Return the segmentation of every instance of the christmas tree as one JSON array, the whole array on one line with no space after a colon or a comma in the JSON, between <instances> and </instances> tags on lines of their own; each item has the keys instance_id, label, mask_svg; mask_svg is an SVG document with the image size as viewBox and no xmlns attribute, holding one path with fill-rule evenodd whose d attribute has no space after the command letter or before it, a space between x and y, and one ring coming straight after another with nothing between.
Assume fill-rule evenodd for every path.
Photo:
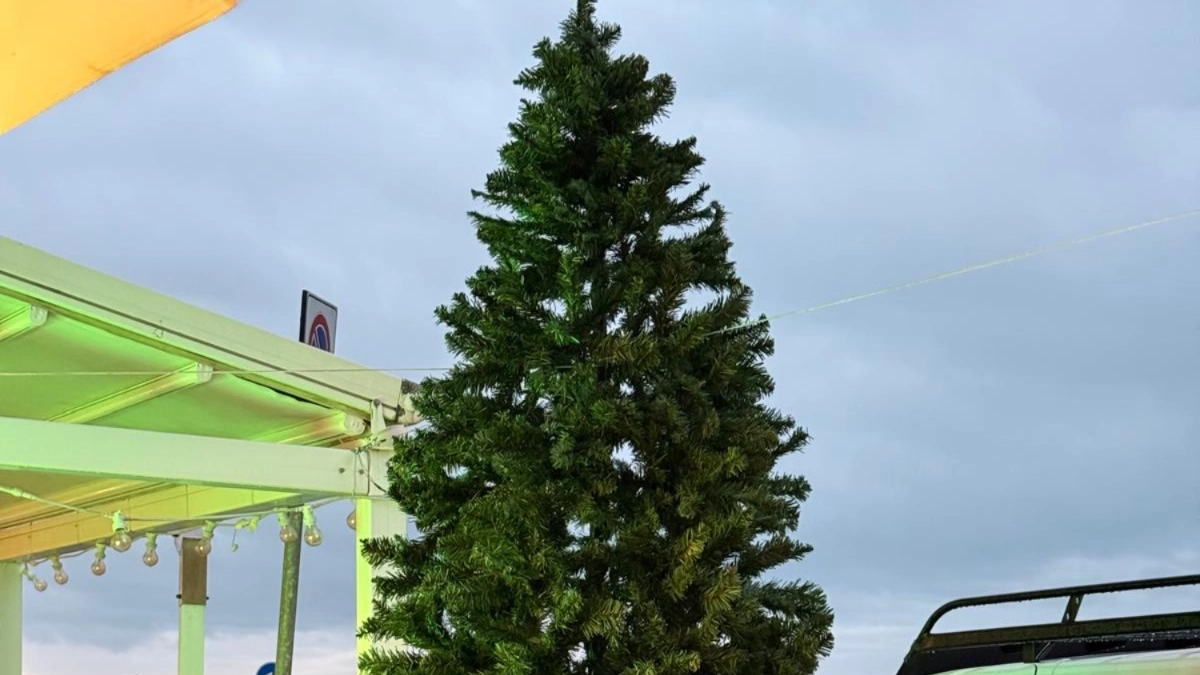
<instances>
[{"instance_id":1,"label":"christmas tree","mask_svg":"<svg viewBox=\"0 0 1200 675\"><path fill-rule=\"evenodd\" d=\"M809 674L832 646L832 615L822 591L813 584L767 577L810 551L791 537L810 487L802 477L780 474L777 463L804 447L808 436L793 420L763 403L775 387L763 364L774 348L765 320L750 320L751 293L730 262L725 212L696 178L703 161L692 138L667 143L650 131L672 104L676 87L668 75L651 75L645 57L614 54L621 29L596 19L594 0L579 0L556 41L544 40L534 48L535 63L515 80L529 92L494 171L476 197L490 209L469 214L492 259L436 314L458 363L446 376L424 381L416 400L425 425L398 444L389 468L390 494L415 519L421 538L372 540L365 548L372 564L390 569L378 581L374 616L362 628L364 636L403 642L408 648L378 649L359 664L369 673L429 675L586 673L594 675Z\"/></svg>"}]
</instances>

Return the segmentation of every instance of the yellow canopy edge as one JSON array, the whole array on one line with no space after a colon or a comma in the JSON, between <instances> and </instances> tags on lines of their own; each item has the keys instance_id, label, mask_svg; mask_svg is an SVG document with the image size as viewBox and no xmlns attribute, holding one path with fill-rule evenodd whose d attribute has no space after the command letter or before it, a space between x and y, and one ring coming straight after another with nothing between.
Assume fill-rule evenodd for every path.
<instances>
[{"instance_id":1,"label":"yellow canopy edge","mask_svg":"<svg viewBox=\"0 0 1200 675\"><path fill-rule=\"evenodd\" d=\"M0 0L0 135L7 132L135 59L226 13L237 4L237 0Z\"/></svg>"}]
</instances>

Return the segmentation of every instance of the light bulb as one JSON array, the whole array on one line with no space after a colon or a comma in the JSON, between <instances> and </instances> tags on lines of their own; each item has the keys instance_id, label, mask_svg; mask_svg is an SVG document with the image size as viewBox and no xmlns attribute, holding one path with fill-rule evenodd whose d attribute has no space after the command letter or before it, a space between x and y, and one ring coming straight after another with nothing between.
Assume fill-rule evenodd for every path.
<instances>
[{"instance_id":1,"label":"light bulb","mask_svg":"<svg viewBox=\"0 0 1200 675\"><path fill-rule=\"evenodd\" d=\"M291 523L291 512L281 510L276 512L276 516L280 527L279 533L279 537L282 542L287 543L295 542L299 537L297 530Z\"/></svg>"},{"instance_id":2,"label":"light bulb","mask_svg":"<svg viewBox=\"0 0 1200 675\"><path fill-rule=\"evenodd\" d=\"M47 586L46 582L38 577L34 574L30 565L26 564L22 572L23 576L30 581L31 585L39 592L42 592L46 590Z\"/></svg>"},{"instance_id":3,"label":"light bulb","mask_svg":"<svg viewBox=\"0 0 1200 675\"><path fill-rule=\"evenodd\" d=\"M119 552L127 552L131 548L133 541L132 537L127 530L120 530L115 533L111 539L110 543L113 549Z\"/></svg>"},{"instance_id":4,"label":"light bulb","mask_svg":"<svg viewBox=\"0 0 1200 675\"><path fill-rule=\"evenodd\" d=\"M216 527L216 524L212 522L206 522L203 528L200 540L196 542L194 550L199 556L206 557L212 552L212 541Z\"/></svg>"},{"instance_id":5,"label":"light bulb","mask_svg":"<svg viewBox=\"0 0 1200 675\"><path fill-rule=\"evenodd\" d=\"M357 530L357 514L356 509L352 509L347 516L345 521L348 527L352 530Z\"/></svg>"},{"instance_id":6,"label":"light bulb","mask_svg":"<svg viewBox=\"0 0 1200 675\"><path fill-rule=\"evenodd\" d=\"M323 536L316 522L315 515L313 509L310 505L304 505L301 510L304 533L304 541L311 546L319 546L323 540Z\"/></svg>"},{"instance_id":7,"label":"light bulb","mask_svg":"<svg viewBox=\"0 0 1200 675\"><path fill-rule=\"evenodd\" d=\"M160 559L157 550L157 533L150 532L146 536L146 550L142 558L144 564L149 567L153 567L158 564Z\"/></svg>"},{"instance_id":8,"label":"light bulb","mask_svg":"<svg viewBox=\"0 0 1200 675\"><path fill-rule=\"evenodd\" d=\"M113 535L110 541L111 546L119 552L126 552L132 547L132 538L129 532L123 516L120 511L116 511L111 515Z\"/></svg>"},{"instance_id":9,"label":"light bulb","mask_svg":"<svg viewBox=\"0 0 1200 675\"><path fill-rule=\"evenodd\" d=\"M61 560L56 555L51 558L51 565L54 572L53 577L56 584L60 585L64 585L68 582L69 578L62 566Z\"/></svg>"},{"instance_id":10,"label":"light bulb","mask_svg":"<svg viewBox=\"0 0 1200 675\"><path fill-rule=\"evenodd\" d=\"M203 537L194 544L194 551L199 555L205 557L211 553L212 549L212 545L211 538Z\"/></svg>"},{"instance_id":11,"label":"light bulb","mask_svg":"<svg viewBox=\"0 0 1200 675\"><path fill-rule=\"evenodd\" d=\"M91 570L94 575L101 576L108 570L105 561L105 544L101 542L96 544L95 551L95 558L91 566Z\"/></svg>"}]
</instances>

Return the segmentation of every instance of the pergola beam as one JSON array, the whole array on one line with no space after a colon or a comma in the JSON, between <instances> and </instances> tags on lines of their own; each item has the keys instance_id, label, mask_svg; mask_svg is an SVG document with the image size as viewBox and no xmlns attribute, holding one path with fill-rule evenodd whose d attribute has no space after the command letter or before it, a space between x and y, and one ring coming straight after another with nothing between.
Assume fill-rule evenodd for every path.
<instances>
[{"instance_id":1,"label":"pergola beam","mask_svg":"<svg viewBox=\"0 0 1200 675\"><path fill-rule=\"evenodd\" d=\"M127 499L138 494L163 488L168 486L153 484L138 486L127 481L111 480L91 481L49 494L37 496L48 498L57 504L70 504L79 508L97 508L101 510L114 499ZM62 512L61 507L42 502L24 501L0 508L0 532L11 526L45 518Z\"/></svg>"},{"instance_id":2,"label":"pergola beam","mask_svg":"<svg viewBox=\"0 0 1200 675\"><path fill-rule=\"evenodd\" d=\"M48 308L51 312L119 334L160 350L180 354L215 366L215 370L247 370L243 378L308 400L353 414L368 410L376 399L386 406L389 420L398 421L411 411L411 396L402 392L403 381L386 373L374 371L309 346L230 319L131 284L0 236L0 291L31 304Z\"/></svg>"},{"instance_id":3,"label":"pergola beam","mask_svg":"<svg viewBox=\"0 0 1200 675\"><path fill-rule=\"evenodd\" d=\"M49 421L66 423L81 424L100 419L137 405L159 397L211 381L213 372L212 367L206 364L194 363L175 372L161 376L108 395L53 417Z\"/></svg>"},{"instance_id":4,"label":"pergola beam","mask_svg":"<svg viewBox=\"0 0 1200 675\"><path fill-rule=\"evenodd\" d=\"M0 317L0 342L20 335L45 324L49 315L45 308L35 305L28 305L20 310L6 317Z\"/></svg>"},{"instance_id":5,"label":"pergola beam","mask_svg":"<svg viewBox=\"0 0 1200 675\"><path fill-rule=\"evenodd\" d=\"M371 456L340 449L283 445L251 441L0 417L0 470L60 473L126 480L322 494L330 496L368 496L379 491L374 484L383 484L383 478L368 475L373 468L382 476L389 454L382 451L360 451Z\"/></svg>"},{"instance_id":6,"label":"pergola beam","mask_svg":"<svg viewBox=\"0 0 1200 675\"><path fill-rule=\"evenodd\" d=\"M267 510L275 507L296 505L311 497L294 493L221 488L177 486L124 498L115 498L90 505L89 509L98 513L110 513L120 510L127 518L131 532L160 531L164 524L174 530L184 530L207 519L218 517L222 514ZM93 515L68 512L35 520L19 526L0 527L0 561L65 552L92 545L113 535L110 520Z\"/></svg>"},{"instance_id":7,"label":"pergola beam","mask_svg":"<svg viewBox=\"0 0 1200 675\"><path fill-rule=\"evenodd\" d=\"M310 422L305 422L258 436L250 440L265 443L299 445L307 445L335 440L348 439L356 440L367 432L367 423L361 418L338 412L328 417Z\"/></svg>"}]
</instances>

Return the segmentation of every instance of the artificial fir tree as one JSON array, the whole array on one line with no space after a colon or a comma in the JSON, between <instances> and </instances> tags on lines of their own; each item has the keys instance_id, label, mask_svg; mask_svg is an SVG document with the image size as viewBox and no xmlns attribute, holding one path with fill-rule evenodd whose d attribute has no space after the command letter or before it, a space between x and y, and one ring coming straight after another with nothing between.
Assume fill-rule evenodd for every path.
<instances>
[{"instance_id":1,"label":"artificial fir tree","mask_svg":"<svg viewBox=\"0 0 1200 675\"><path fill-rule=\"evenodd\" d=\"M459 363L444 377L424 381L416 402L426 425L399 444L389 470L392 495L424 534L414 541L372 540L365 549L373 565L392 567L379 581L374 617L364 625L364 635L409 644L408 650L382 650L363 658L363 669L374 674L466 675L471 674L711 675L809 674L831 647L832 614L820 589L811 584L765 578L809 551L790 537L810 488L803 478L777 473L778 461L802 448L807 435L788 417L763 404L774 385L763 364L773 347L765 321L748 321L751 293L730 263L724 211L694 179L702 162L693 139L666 143L649 130L671 105L676 89L668 75L649 76L644 57L614 55L620 28L596 21L594 0L579 0L555 43L545 39L535 47L536 63L515 81L530 92L484 190L476 194L494 212L470 214L492 258L437 314Z\"/></svg>"}]
</instances>

